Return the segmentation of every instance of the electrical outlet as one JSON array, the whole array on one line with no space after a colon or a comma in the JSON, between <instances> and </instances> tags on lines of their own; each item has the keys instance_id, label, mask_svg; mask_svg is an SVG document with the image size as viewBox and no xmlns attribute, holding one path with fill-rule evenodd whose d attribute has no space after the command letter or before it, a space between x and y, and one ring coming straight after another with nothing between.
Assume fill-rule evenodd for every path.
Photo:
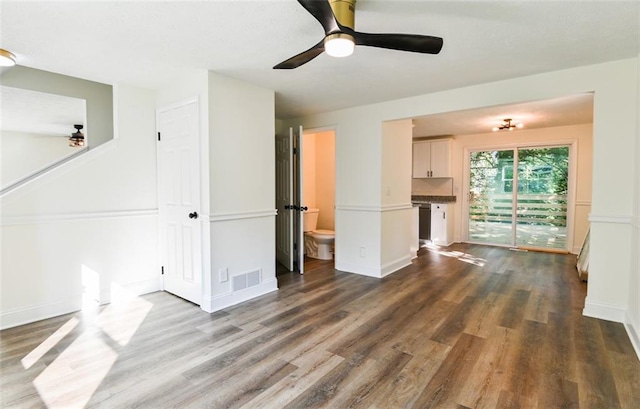
<instances>
[{"instance_id":1,"label":"electrical outlet","mask_svg":"<svg viewBox=\"0 0 640 409\"><path fill-rule=\"evenodd\" d=\"M222 283L228 281L228 268L223 268L219 270L219 282Z\"/></svg>"},{"instance_id":2,"label":"electrical outlet","mask_svg":"<svg viewBox=\"0 0 640 409\"><path fill-rule=\"evenodd\" d=\"M360 256L361 258L365 258L366 256L366 248L365 246L361 246L360 249Z\"/></svg>"}]
</instances>

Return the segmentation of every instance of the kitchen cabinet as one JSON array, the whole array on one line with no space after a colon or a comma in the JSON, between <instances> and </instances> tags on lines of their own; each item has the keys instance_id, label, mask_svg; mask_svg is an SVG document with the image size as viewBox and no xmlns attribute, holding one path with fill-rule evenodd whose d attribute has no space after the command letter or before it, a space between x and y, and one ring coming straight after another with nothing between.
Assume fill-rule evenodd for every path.
<instances>
[{"instance_id":1,"label":"kitchen cabinet","mask_svg":"<svg viewBox=\"0 0 640 409\"><path fill-rule=\"evenodd\" d=\"M418 141L413 143L413 178L428 178L451 177L450 166L450 140L435 140L433 141Z\"/></svg>"},{"instance_id":2,"label":"kitchen cabinet","mask_svg":"<svg viewBox=\"0 0 640 409\"><path fill-rule=\"evenodd\" d=\"M433 244L447 246L452 243L453 235L453 218L449 211L450 209L449 205L433 203L431 206L431 240Z\"/></svg>"}]
</instances>

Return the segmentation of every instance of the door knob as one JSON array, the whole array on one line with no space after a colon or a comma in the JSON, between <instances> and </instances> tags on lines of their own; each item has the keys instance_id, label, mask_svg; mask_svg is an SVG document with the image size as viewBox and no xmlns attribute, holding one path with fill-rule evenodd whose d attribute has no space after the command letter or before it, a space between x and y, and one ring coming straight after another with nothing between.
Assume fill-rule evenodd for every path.
<instances>
[{"instance_id":1,"label":"door knob","mask_svg":"<svg viewBox=\"0 0 640 409\"><path fill-rule=\"evenodd\" d=\"M308 207L304 206L300 207L300 210L303 211L307 211L308 209Z\"/></svg>"},{"instance_id":2,"label":"door knob","mask_svg":"<svg viewBox=\"0 0 640 409\"><path fill-rule=\"evenodd\" d=\"M188 214L190 215L188 215L190 219L197 219L198 217L198 213L194 211L194 212Z\"/></svg>"}]
</instances>

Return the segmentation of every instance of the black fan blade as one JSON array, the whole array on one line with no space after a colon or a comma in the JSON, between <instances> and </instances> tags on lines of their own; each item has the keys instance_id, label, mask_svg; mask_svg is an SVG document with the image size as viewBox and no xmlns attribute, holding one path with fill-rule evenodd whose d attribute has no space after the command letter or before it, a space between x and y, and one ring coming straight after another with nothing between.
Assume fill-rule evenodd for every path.
<instances>
[{"instance_id":1,"label":"black fan blade","mask_svg":"<svg viewBox=\"0 0 640 409\"><path fill-rule=\"evenodd\" d=\"M320 22L325 31L325 35L331 32L339 30L339 25L334 15L328 0L298 0L299 3L312 15Z\"/></svg>"},{"instance_id":2,"label":"black fan blade","mask_svg":"<svg viewBox=\"0 0 640 409\"><path fill-rule=\"evenodd\" d=\"M305 64L315 58L319 55L324 51L324 39L309 49L274 66L273 69L293 69Z\"/></svg>"},{"instance_id":3,"label":"black fan blade","mask_svg":"<svg viewBox=\"0 0 640 409\"><path fill-rule=\"evenodd\" d=\"M348 33L353 35L356 44L360 45L421 53L438 54L443 46L443 39L439 37L409 34L373 34L357 32Z\"/></svg>"}]
</instances>

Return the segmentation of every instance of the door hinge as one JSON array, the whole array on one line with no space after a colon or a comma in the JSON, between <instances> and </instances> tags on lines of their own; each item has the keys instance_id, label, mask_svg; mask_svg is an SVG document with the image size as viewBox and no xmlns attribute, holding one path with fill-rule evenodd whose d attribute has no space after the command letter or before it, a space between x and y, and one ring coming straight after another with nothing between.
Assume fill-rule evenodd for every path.
<instances>
[{"instance_id":1,"label":"door hinge","mask_svg":"<svg viewBox=\"0 0 640 409\"><path fill-rule=\"evenodd\" d=\"M158 141L161 141L161 134L159 131L157 134Z\"/></svg>"},{"instance_id":2,"label":"door hinge","mask_svg":"<svg viewBox=\"0 0 640 409\"><path fill-rule=\"evenodd\" d=\"M297 148L293 148L293 153L295 154L299 153L298 152Z\"/></svg>"},{"instance_id":3,"label":"door hinge","mask_svg":"<svg viewBox=\"0 0 640 409\"><path fill-rule=\"evenodd\" d=\"M164 275L164 266L161 266L161 275Z\"/></svg>"}]
</instances>

